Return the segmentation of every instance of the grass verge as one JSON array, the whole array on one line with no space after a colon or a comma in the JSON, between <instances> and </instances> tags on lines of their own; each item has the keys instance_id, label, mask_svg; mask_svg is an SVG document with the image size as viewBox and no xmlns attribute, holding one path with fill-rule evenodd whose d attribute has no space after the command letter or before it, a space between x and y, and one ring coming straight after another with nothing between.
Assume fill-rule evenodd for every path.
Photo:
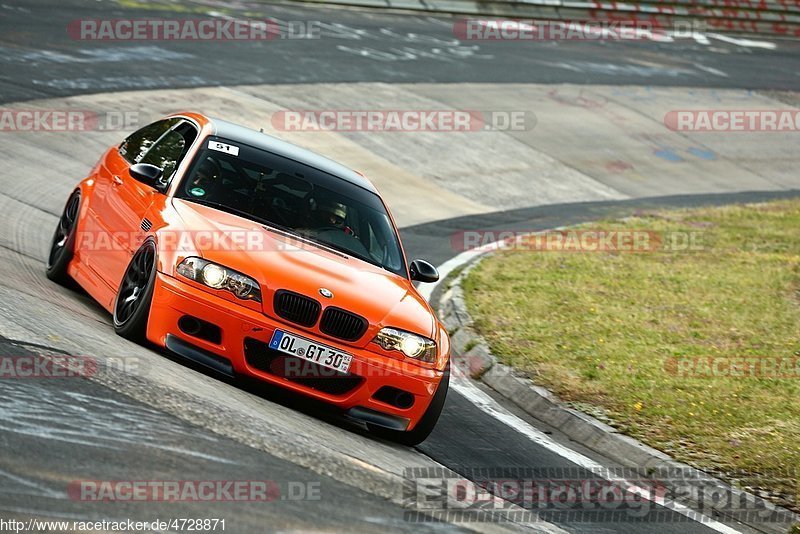
<instances>
[{"instance_id":1,"label":"grass verge","mask_svg":"<svg viewBox=\"0 0 800 534\"><path fill-rule=\"evenodd\" d=\"M672 211L646 212L622 221L600 221L579 229L646 230L664 238L664 242L685 243L688 235L694 237L694 250L661 248L651 252L581 252L517 250L498 253L483 260L463 281L466 300L477 327L499 360L520 370L564 400L591 412L632 436L687 463L741 483L743 487L797 511L800 458L800 199L759 204Z\"/></svg>"}]
</instances>

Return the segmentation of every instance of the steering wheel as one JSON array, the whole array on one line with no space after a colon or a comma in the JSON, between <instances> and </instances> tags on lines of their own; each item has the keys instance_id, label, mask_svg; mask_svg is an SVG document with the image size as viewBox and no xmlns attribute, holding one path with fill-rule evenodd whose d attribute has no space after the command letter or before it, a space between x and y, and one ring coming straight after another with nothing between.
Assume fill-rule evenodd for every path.
<instances>
[{"instance_id":1,"label":"steering wheel","mask_svg":"<svg viewBox=\"0 0 800 534\"><path fill-rule=\"evenodd\" d=\"M325 226L321 227L315 228L312 230L316 233L319 233L331 231L345 233L343 234L347 235L344 231L344 230L345 229L334 226Z\"/></svg>"},{"instance_id":2,"label":"steering wheel","mask_svg":"<svg viewBox=\"0 0 800 534\"><path fill-rule=\"evenodd\" d=\"M286 226L291 226L291 224L283 211L284 210L288 211L288 206L286 206L284 201L278 197L273 197L271 202L269 202L270 214L275 215L281 225ZM281 202L284 205L280 205Z\"/></svg>"}]
</instances>

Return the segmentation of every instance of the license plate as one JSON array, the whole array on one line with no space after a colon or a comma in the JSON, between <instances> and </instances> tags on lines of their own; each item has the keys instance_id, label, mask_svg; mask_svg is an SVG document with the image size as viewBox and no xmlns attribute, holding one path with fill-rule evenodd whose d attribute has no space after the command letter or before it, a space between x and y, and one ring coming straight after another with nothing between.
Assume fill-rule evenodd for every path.
<instances>
[{"instance_id":1,"label":"license plate","mask_svg":"<svg viewBox=\"0 0 800 534\"><path fill-rule=\"evenodd\" d=\"M318 365L344 373L348 373L352 359L352 355L281 330L275 330L269 344L270 348L314 363Z\"/></svg>"}]
</instances>

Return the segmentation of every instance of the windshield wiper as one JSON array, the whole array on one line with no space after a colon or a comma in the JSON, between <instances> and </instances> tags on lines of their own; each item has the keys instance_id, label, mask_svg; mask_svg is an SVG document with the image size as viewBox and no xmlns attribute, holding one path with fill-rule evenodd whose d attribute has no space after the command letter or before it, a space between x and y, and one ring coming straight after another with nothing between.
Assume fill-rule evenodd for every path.
<instances>
[{"instance_id":1,"label":"windshield wiper","mask_svg":"<svg viewBox=\"0 0 800 534\"><path fill-rule=\"evenodd\" d=\"M334 244L326 241L320 240L315 240L315 242L322 243L325 247L329 247L333 249L366 262L384 269L389 270L388 268L374 260L373 259L355 252L343 246Z\"/></svg>"},{"instance_id":2,"label":"windshield wiper","mask_svg":"<svg viewBox=\"0 0 800 534\"><path fill-rule=\"evenodd\" d=\"M261 224L279 227L281 226L257 216L243 210L238 209L225 204L204 199L194 199L185 198L181 199L219 209L241 217L250 219ZM289 228L285 231L291 231Z\"/></svg>"}]
</instances>

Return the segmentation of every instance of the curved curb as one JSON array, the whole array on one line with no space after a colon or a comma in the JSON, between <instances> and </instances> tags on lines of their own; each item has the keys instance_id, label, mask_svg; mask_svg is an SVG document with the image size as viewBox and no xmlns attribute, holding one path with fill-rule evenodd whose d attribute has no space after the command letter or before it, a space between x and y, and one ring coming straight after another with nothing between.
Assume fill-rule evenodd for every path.
<instances>
[{"instance_id":1,"label":"curved curb","mask_svg":"<svg viewBox=\"0 0 800 534\"><path fill-rule=\"evenodd\" d=\"M483 383L536 419L558 429L572 440L579 443L626 468L636 470L641 476L650 477L659 471L681 473L681 482L706 488L699 499L693 494L677 501L691 508L711 511L715 520L743 524L755 531L775 534L789 532L793 525L800 523L800 515L753 494L739 489L713 477L705 472L673 459L665 453L642 443L587 414L569 407L554 394L545 388L537 386L510 367L500 363L491 352L485 339L475 331L473 320L467 308L461 283L464 277L483 259L495 252L487 251L470 259L464 268L453 277L444 282L449 286L444 288L438 301L438 313L451 336L452 360L455 369ZM725 495L730 495L739 502L760 503L777 514L782 520L769 522L748 518L731 517L730 510L718 508L710 497L709 486ZM668 487L673 480L659 481Z\"/></svg>"}]
</instances>

